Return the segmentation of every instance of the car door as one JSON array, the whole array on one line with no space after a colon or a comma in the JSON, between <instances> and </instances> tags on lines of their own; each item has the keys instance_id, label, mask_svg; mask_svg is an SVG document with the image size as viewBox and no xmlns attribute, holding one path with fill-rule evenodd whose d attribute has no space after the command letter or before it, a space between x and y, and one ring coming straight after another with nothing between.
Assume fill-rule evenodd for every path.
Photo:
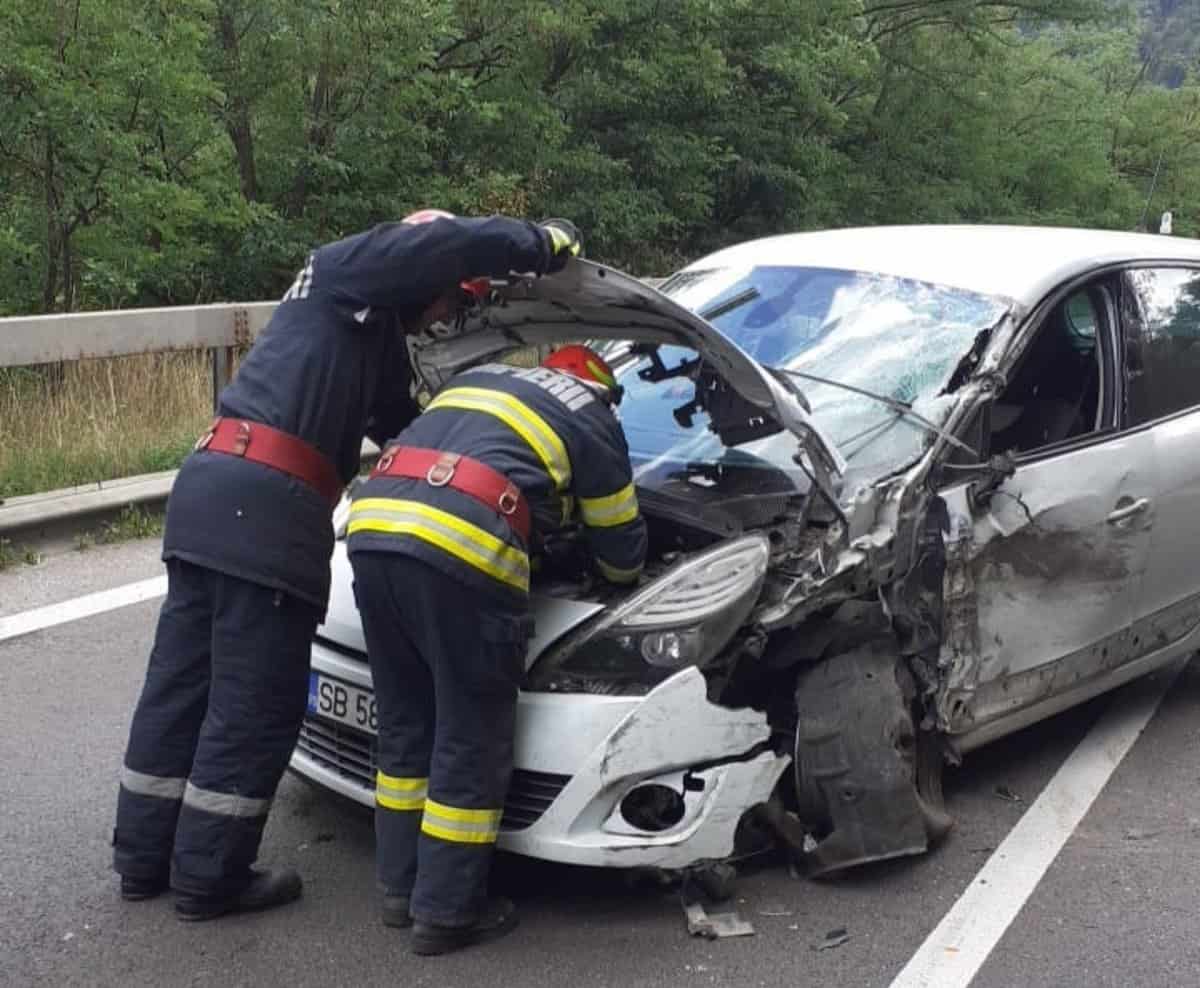
<instances>
[{"instance_id":1,"label":"car door","mask_svg":"<svg viewBox=\"0 0 1200 988\"><path fill-rule=\"evenodd\" d=\"M1129 657L1148 667L1194 647L1200 620L1200 539L1196 538L1200 527L1200 267L1175 267L1148 265L1128 270L1123 277L1120 308L1126 358L1127 427L1131 434L1142 432L1153 442L1159 469L1159 488L1153 503L1150 555Z\"/></svg>"},{"instance_id":2,"label":"car door","mask_svg":"<svg viewBox=\"0 0 1200 988\"><path fill-rule=\"evenodd\" d=\"M943 491L950 511L946 589L947 627L941 663L949 670L939 707L951 734L998 735L1035 718L1030 712L1045 706L1125 659L1149 552L1155 490L1154 438L1145 431L1120 431L1116 280L1101 279L1048 302L1020 364L1009 373L1007 385L990 409L994 453L1015 448L1015 472L990 493L965 483ZM1077 371L1090 394L1083 414L1068 377ZM1073 360L1089 333L1094 341L1092 370Z\"/></svg>"}]
</instances>

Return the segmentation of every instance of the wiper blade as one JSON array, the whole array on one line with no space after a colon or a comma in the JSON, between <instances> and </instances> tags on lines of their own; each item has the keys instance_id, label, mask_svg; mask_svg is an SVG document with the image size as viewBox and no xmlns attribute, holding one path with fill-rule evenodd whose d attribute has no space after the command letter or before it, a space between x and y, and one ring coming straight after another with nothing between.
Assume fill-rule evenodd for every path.
<instances>
[{"instance_id":1,"label":"wiper blade","mask_svg":"<svg viewBox=\"0 0 1200 988\"><path fill-rule=\"evenodd\" d=\"M723 316L758 298L760 294L759 288L751 287L700 313L700 318L709 321Z\"/></svg>"},{"instance_id":2,"label":"wiper blade","mask_svg":"<svg viewBox=\"0 0 1200 988\"><path fill-rule=\"evenodd\" d=\"M780 367L770 369L789 375L849 391L880 402L901 416L914 420L952 445L978 458L979 454L968 445L913 409L910 405L889 396L879 394L859 387L809 373Z\"/></svg>"}]
</instances>

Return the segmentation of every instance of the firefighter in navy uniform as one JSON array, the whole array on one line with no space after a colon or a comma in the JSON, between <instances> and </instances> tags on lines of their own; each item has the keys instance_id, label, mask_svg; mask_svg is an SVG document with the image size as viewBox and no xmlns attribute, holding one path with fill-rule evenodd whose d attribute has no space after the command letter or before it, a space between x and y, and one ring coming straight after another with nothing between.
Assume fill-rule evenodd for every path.
<instances>
[{"instance_id":1,"label":"firefighter in navy uniform","mask_svg":"<svg viewBox=\"0 0 1200 988\"><path fill-rule=\"evenodd\" d=\"M113 843L123 898L144 900L173 887L180 919L200 919L283 904L300 896L302 884L296 872L252 870L273 796L298 737L306 705L311 638L327 606L333 538L331 512L344 486L358 473L364 434L381 443L404 427L419 411L411 396L406 336L455 316L468 288L480 290L478 279L531 271L540 274L562 269L578 236L569 223L539 225L502 217L468 219L428 210L315 249L219 401L218 417L179 471L168 505L163 551L169 587L124 758Z\"/></svg>"},{"instance_id":2,"label":"firefighter in navy uniform","mask_svg":"<svg viewBox=\"0 0 1200 988\"><path fill-rule=\"evenodd\" d=\"M602 577L617 583L635 582L644 562L648 537L636 500L625 436L611 406L620 393L608 364L587 347L570 345L551 354L541 367L527 370L493 363L452 377L417 419L389 446L350 506L348 545L376 694L378 721L376 800L377 870L383 897L382 921L389 926L413 926L412 951L437 955L504 934L516 924L512 902L486 896L488 873L513 764L516 703L531 626L528 608L531 548L577 513L587 551Z\"/></svg>"}]
</instances>

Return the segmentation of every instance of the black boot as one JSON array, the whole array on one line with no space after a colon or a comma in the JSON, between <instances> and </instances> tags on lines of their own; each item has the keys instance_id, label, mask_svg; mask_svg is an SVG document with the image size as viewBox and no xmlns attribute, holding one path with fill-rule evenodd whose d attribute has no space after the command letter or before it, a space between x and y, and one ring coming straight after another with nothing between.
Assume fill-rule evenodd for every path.
<instances>
[{"instance_id":1,"label":"black boot","mask_svg":"<svg viewBox=\"0 0 1200 988\"><path fill-rule=\"evenodd\" d=\"M514 905L509 899L489 898L480 916L472 925L464 927L447 927L415 921L413 929L411 949L415 955L437 955L449 953L463 948L503 937L517 926L518 920Z\"/></svg>"},{"instance_id":2,"label":"black boot","mask_svg":"<svg viewBox=\"0 0 1200 988\"><path fill-rule=\"evenodd\" d=\"M409 896L385 894L382 901L381 916L383 925L394 928L407 928L413 926L413 921L410 915L410 901Z\"/></svg>"},{"instance_id":3,"label":"black boot","mask_svg":"<svg viewBox=\"0 0 1200 988\"><path fill-rule=\"evenodd\" d=\"M227 914L266 910L295 901L301 896L303 885L300 875L291 869L279 871L253 871L250 883L239 893L231 896L215 897L180 894L177 899L175 908L179 919L187 921L200 921L214 919Z\"/></svg>"},{"instance_id":4,"label":"black boot","mask_svg":"<svg viewBox=\"0 0 1200 988\"><path fill-rule=\"evenodd\" d=\"M120 885L120 893L122 898L128 901L140 901L156 897L166 891L169 887L169 881L166 875L158 876L151 878L134 877L122 875Z\"/></svg>"}]
</instances>

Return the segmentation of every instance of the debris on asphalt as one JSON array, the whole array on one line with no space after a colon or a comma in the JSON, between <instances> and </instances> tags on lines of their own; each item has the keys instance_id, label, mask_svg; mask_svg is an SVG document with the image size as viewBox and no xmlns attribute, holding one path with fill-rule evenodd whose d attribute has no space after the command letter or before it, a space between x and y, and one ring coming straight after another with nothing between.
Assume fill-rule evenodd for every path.
<instances>
[{"instance_id":1,"label":"debris on asphalt","mask_svg":"<svg viewBox=\"0 0 1200 988\"><path fill-rule=\"evenodd\" d=\"M335 840L335 834L331 832L323 832L316 835L315 840L318 843L327 843Z\"/></svg>"},{"instance_id":2,"label":"debris on asphalt","mask_svg":"<svg viewBox=\"0 0 1200 988\"><path fill-rule=\"evenodd\" d=\"M1139 828L1135 828L1128 831L1125 835L1125 839L1131 841L1138 841L1149 840L1158 837L1163 832L1160 830L1148 830Z\"/></svg>"},{"instance_id":3,"label":"debris on asphalt","mask_svg":"<svg viewBox=\"0 0 1200 988\"><path fill-rule=\"evenodd\" d=\"M707 939L719 939L755 935L754 927L735 912L708 913L703 904L699 902L684 904L689 934Z\"/></svg>"},{"instance_id":4,"label":"debris on asphalt","mask_svg":"<svg viewBox=\"0 0 1200 988\"><path fill-rule=\"evenodd\" d=\"M69 931L62 936L62 941L67 942L73 939L75 935L74 932Z\"/></svg>"},{"instance_id":5,"label":"debris on asphalt","mask_svg":"<svg viewBox=\"0 0 1200 988\"><path fill-rule=\"evenodd\" d=\"M1023 798L1006 786L1001 785L994 788L994 794L998 797L1007 801L1017 803L1023 802Z\"/></svg>"},{"instance_id":6,"label":"debris on asphalt","mask_svg":"<svg viewBox=\"0 0 1200 988\"><path fill-rule=\"evenodd\" d=\"M758 910L759 915L770 917L783 917L793 915L793 911L776 906L772 906Z\"/></svg>"},{"instance_id":7,"label":"debris on asphalt","mask_svg":"<svg viewBox=\"0 0 1200 988\"><path fill-rule=\"evenodd\" d=\"M837 928L830 931L825 935L824 939L810 948L815 951L821 951L838 948L848 942L851 937L846 928Z\"/></svg>"}]
</instances>

